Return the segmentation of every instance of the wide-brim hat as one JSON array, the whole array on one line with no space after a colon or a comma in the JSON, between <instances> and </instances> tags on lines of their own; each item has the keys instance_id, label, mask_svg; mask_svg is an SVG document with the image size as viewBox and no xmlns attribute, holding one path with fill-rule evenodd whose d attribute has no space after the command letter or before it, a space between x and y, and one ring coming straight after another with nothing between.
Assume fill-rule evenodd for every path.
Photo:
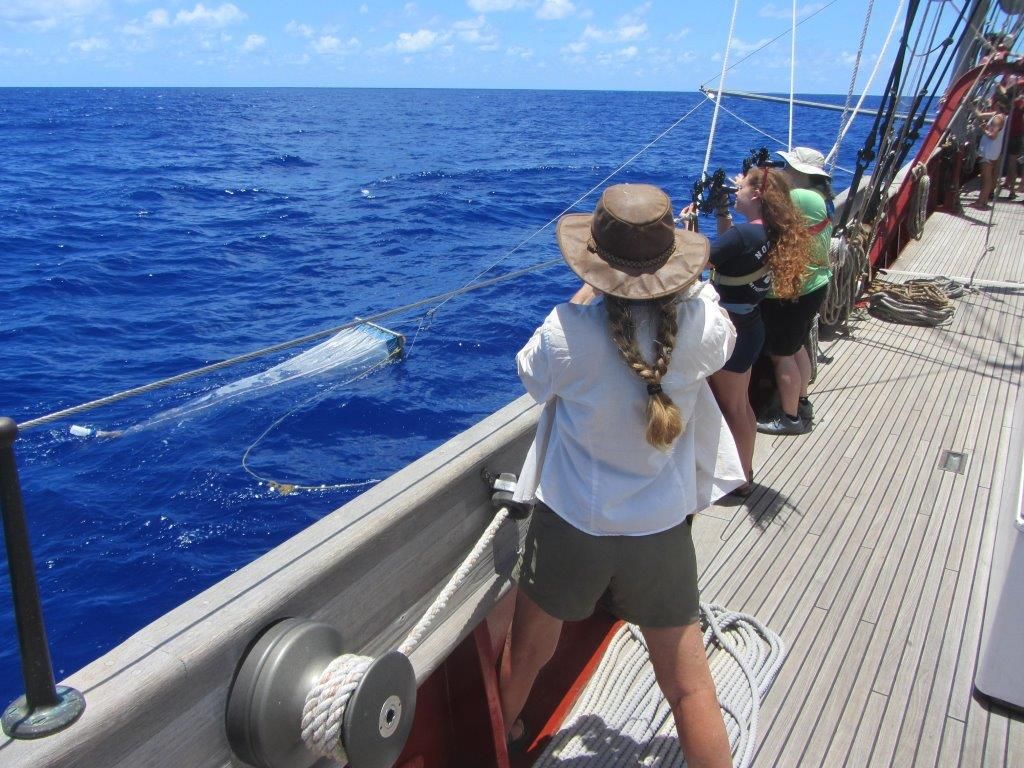
<instances>
[{"instance_id":1,"label":"wide-brim hat","mask_svg":"<svg viewBox=\"0 0 1024 768\"><path fill-rule=\"evenodd\" d=\"M831 179L831 175L824 168L826 158L820 151L807 147L795 147L789 151L777 151L776 153L784 159L786 163L794 169L805 174L820 176Z\"/></svg>"},{"instance_id":2,"label":"wide-brim hat","mask_svg":"<svg viewBox=\"0 0 1024 768\"><path fill-rule=\"evenodd\" d=\"M560 218L555 232L558 244L569 267L585 282L603 293L627 299L639 300L656 298L676 293L695 281L708 263L710 248L709 240L700 234L675 228L671 199L661 188L645 184L619 184L606 188L592 214L567 214Z\"/></svg>"}]
</instances>

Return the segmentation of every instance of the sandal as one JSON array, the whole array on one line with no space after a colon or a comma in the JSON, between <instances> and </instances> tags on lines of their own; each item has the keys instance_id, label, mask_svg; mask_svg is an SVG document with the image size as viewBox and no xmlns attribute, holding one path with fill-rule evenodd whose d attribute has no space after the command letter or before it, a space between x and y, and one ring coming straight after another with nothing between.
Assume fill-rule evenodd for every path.
<instances>
[{"instance_id":1,"label":"sandal","mask_svg":"<svg viewBox=\"0 0 1024 768\"><path fill-rule=\"evenodd\" d=\"M524 721L520 718L513 723L513 727L506 736L506 740L507 750L510 755L524 753L529 745L531 740L531 735ZM516 731L518 726L521 730L516 737L511 734Z\"/></svg>"}]
</instances>

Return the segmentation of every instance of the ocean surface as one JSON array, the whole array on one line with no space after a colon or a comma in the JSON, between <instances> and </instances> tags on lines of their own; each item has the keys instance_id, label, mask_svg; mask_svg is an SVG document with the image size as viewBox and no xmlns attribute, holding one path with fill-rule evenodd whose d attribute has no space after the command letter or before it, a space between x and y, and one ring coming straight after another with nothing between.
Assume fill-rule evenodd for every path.
<instances>
[{"instance_id":1,"label":"ocean surface","mask_svg":"<svg viewBox=\"0 0 1024 768\"><path fill-rule=\"evenodd\" d=\"M558 257L551 221L566 209L591 210L606 181L652 182L666 188L681 208L702 168L714 105L708 103L671 128L704 98L692 93L311 89L1 89L0 94L0 254L0 413L19 422L451 290ZM113 439L75 436L71 425L120 430L299 352L278 354L22 433L15 445L55 672L60 680L160 616L521 394L512 357L553 304L568 297L578 284L566 267L557 266L390 318L384 325L408 336L406 357L355 381L318 379ZM23 691L6 565L0 567L0 709ZM711 165L734 173L752 148L780 146L723 111L719 118ZM829 150L837 136L839 113L797 107L793 142ZM769 136L786 141L789 109L783 105L731 100L725 105ZM851 170L871 121L860 117L843 145L839 166ZM249 467L260 477L326 489L281 495L242 468L247 450ZM845 188L850 174L837 170L836 189ZM844 97L810 97L842 104Z\"/></svg>"}]
</instances>

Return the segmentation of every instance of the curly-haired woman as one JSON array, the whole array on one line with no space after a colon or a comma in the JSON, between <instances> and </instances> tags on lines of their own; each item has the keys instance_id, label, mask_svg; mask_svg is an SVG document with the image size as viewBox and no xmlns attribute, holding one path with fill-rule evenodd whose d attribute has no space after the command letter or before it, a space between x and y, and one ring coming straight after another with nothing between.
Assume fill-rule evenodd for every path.
<instances>
[{"instance_id":1,"label":"curly-haired woman","mask_svg":"<svg viewBox=\"0 0 1024 768\"><path fill-rule=\"evenodd\" d=\"M809 240L800 214L791 201L789 186L782 174L768 167L753 166L744 174L733 179L737 187L735 208L747 221L734 225L726 205L720 206L717 213L718 236L711 248L712 280L737 331L736 347L722 369L711 376L709 382L737 445L747 482L732 493L739 496L749 495L753 488L752 464L757 427L757 421L748 395L752 365L760 353L765 339L765 330L759 306L771 289L780 297L795 298L799 290L809 251Z\"/></svg>"}]
</instances>

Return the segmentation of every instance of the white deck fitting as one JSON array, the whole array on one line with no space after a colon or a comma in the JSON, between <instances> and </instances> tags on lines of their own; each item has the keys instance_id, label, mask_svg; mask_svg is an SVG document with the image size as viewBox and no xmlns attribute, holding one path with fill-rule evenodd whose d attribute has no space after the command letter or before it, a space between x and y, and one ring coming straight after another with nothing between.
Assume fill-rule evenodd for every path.
<instances>
[{"instance_id":1,"label":"white deck fitting","mask_svg":"<svg viewBox=\"0 0 1024 768\"><path fill-rule=\"evenodd\" d=\"M936 329L890 324L868 317L851 323L852 336L822 345L825 357L812 391L817 427L801 438L758 436L755 463L758 488L745 505L714 507L694 525L702 568L702 598L754 615L782 635L790 653L763 709L757 766L1024 766L1024 717L984 706L971 697L1013 412L1021 381L1024 304L1024 204L997 202L990 229L988 213L967 209L964 217L936 214L929 219L923 240L910 244L889 279L902 280L914 273L965 278L976 272L978 292L959 299L952 326ZM938 469L943 450L968 453L964 475Z\"/></svg>"}]
</instances>

